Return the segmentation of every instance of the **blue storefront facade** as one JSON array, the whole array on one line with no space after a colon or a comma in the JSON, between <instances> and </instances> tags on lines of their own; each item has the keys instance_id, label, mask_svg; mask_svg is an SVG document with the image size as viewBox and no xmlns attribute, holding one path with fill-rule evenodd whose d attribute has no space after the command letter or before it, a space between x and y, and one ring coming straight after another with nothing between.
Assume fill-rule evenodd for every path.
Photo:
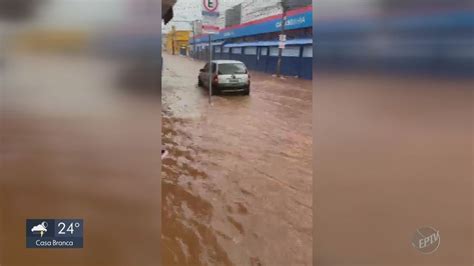
<instances>
[{"instance_id":1,"label":"blue storefront facade","mask_svg":"<svg viewBox=\"0 0 474 266\"><path fill-rule=\"evenodd\" d=\"M211 36L213 51L213 58L218 59L227 59L238 60L244 62L250 70L254 70L273 74L276 72L276 68L278 57L278 37L280 33L281 23L281 15L274 16L224 29L217 34ZM286 46L282 54L282 59L281 74L288 76L294 76L306 79L312 79L312 61L313 51L312 47L313 43L312 34L312 7L310 6L288 12L285 27L285 33L287 36ZM191 53L194 58L205 60L208 58L209 49L208 48L209 36L203 35L192 39L190 45Z\"/></svg>"}]
</instances>

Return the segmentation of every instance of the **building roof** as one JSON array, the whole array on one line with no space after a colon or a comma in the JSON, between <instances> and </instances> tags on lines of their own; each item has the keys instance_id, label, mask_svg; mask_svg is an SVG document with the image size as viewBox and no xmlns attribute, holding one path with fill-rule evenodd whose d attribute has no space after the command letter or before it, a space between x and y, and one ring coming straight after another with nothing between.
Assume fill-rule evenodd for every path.
<instances>
[{"instance_id":1,"label":"building roof","mask_svg":"<svg viewBox=\"0 0 474 266\"><path fill-rule=\"evenodd\" d=\"M277 46L279 45L279 41L259 41L257 42L251 42L237 43L233 43L225 44L224 47L232 48L233 47L241 47L262 46ZM312 44L313 40L309 38L305 39L297 39L287 40L284 45L299 45Z\"/></svg>"},{"instance_id":2,"label":"building roof","mask_svg":"<svg viewBox=\"0 0 474 266\"><path fill-rule=\"evenodd\" d=\"M233 26L227 28L221 29L219 33L211 35L211 40L221 40L232 39L246 36L250 36L273 32L279 32L281 29L281 18L282 14L276 14L278 15L271 16L256 20ZM313 18L312 5L305 7L293 10L287 13L287 19L285 30L292 30L312 27ZM194 36L191 42L201 43L208 41L208 35L203 34Z\"/></svg>"}]
</instances>

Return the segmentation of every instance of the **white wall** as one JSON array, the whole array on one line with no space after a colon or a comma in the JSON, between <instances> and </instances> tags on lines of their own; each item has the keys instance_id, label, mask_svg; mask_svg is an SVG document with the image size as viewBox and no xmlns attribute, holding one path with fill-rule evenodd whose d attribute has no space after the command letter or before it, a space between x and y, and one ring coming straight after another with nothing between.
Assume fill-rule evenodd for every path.
<instances>
[{"instance_id":1,"label":"white wall","mask_svg":"<svg viewBox=\"0 0 474 266\"><path fill-rule=\"evenodd\" d=\"M220 2L219 13L220 11L220 16L218 20L218 26L222 28L226 27L225 26L225 10L229 9L236 5L243 3L246 0L221 0Z\"/></svg>"},{"instance_id":2,"label":"white wall","mask_svg":"<svg viewBox=\"0 0 474 266\"><path fill-rule=\"evenodd\" d=\"M282 13L282 9L280 4L281 0L245 0L242 6L242 23L243 23L263 18L274 15L280 14Z\"/></svg>"}]
</instances>

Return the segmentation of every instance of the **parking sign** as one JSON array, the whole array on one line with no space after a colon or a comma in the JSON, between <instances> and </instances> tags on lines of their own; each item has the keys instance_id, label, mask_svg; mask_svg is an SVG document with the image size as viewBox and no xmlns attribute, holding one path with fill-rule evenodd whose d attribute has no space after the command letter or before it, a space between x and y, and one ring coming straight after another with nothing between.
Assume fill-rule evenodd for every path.
<instances>
[{"instance_id":1,"label":"parking sign","mask_svg":"<svg viewBox=\"0 0 474 266\"><path fill-rule=\"evenodd\" d=\"M217 26L218 22L219 14L217 11L219 4L218 0L203 0L203 6L202 15L203 19L202 26L202 33L210 34L214 34L219 32L220 28Z\"/></svg>"},{"instance_id":2,"label":"parking sign","mask_svg":"<svg viewBox=\"0 0 474 266\"><path fill-rule=\"evenodd\" d=\"M219 5L219 4L218 0L203 0L203 6L206 11L211 12L215 12L217 9Z\"/></svg>"}]
</instances>

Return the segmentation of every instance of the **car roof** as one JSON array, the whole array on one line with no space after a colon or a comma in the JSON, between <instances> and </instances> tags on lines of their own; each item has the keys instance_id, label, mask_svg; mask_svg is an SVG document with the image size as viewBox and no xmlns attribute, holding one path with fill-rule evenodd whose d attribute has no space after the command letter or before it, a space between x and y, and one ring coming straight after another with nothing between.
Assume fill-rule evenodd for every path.
<instances>
[{"instance_id":1,"label":"car roof","mask_svg":"<svg viewBox=\"0 0 474 266\"><path fill-rule=\"evenodd\" d=\"M211 62L218 64L227 64L231 63L244 64L243 62L235 60L214 60Z\"/></svg>"}]
</instances>

